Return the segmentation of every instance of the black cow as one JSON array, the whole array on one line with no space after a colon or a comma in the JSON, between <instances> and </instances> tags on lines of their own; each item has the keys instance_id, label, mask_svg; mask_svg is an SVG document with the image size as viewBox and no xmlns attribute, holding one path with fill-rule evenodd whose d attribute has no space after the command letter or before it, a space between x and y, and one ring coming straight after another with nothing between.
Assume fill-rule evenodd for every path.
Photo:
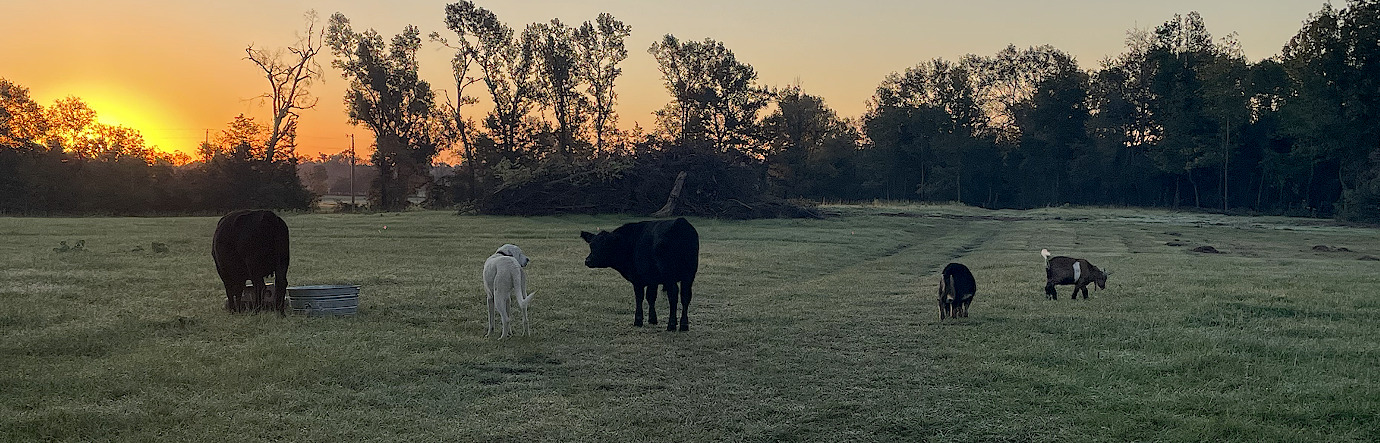
<instances>
[{"instance_id":1,"label":"black cow","mask_svg":"<svg viewBox=\"0 0 1380 443\"><path fill-rule=\"evenodd\" d=\"M212 255L227 295L226 309L234 312L246 308L240 299L245 290L245 281L252 281L254 289L253 307L257 311L263 307L266 290L264 279L269 274L274 274L275 307L281 315L285 315L286 303L287 273L289 262L289 233L286 223L273 212L265 210L239 210L231 213L221 218L217 225L212 244Z\"/></svg>"},{"instance_id":2,"label":"black cow","mask_svg":"<svg viewBox=\"0 0 1380 443\"><path fill-rule=\"evenodd\" d=\"M676 308L678 297L682 312L679 321L679 331L688 331L688 309L692 296L692 286L698 266L699 236L694 227L683 217L672 220L645 221L625 224L611 232L601 231L597 234L581 231L581 237L589 244L590 252L584 263L590 268L613 268L633 285L636 310L634 326L643 325L642 304L644 297L648 303L648 316L650 323L656 324L655 303L657 286L661 285L666 293L670 309L667 330L673 331L677 329Z\"/></svg>"},{"instance_id":3,"label":"black cow","mask_svg":"<svg viewBox=\"0 0 1380 443\"><path fill-rule=\"evenodd\" d=\"M939 317L941 321L948 318L968 317L968 308L971 303L976 292L976 285L974 277L967 267L958 263L949 263L944 269L941 276L938 301L939 305Z\"/></svg>"}]
</instances>

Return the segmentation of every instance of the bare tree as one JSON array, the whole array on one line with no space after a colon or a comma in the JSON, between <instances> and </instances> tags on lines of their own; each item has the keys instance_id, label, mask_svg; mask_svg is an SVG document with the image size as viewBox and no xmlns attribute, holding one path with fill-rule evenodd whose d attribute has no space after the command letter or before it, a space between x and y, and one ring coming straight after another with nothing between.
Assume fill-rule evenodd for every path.
<instances>
[{"instance_id":1,"label":"bare tree","mask_svg":"<svg viewBox=\"0 0 1380 443\"><path fill-rule=\"evenodd\" d=\"M265 147L265 161L273 162L278 154L277 146L286 137L290 146L295 138L298 115L297 110L313 108L319 100L310 96L308 89L312 81L321 76L321 66L314 59L323 47L325 28L317 29L317 15L314 10L306 13L306 31L293 46L273 50L256 49L252 43L246 49L247 59L256 64L263 72L270 85L269 91L260 97L270 102L272 107L271 131Z\"/></svg>"}]
</instances>

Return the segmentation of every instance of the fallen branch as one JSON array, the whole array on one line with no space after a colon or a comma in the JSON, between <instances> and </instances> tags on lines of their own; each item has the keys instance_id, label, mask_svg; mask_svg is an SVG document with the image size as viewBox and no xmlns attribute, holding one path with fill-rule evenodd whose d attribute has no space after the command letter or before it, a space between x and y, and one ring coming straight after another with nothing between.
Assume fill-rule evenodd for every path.
<instances>
[{"instance_id":1,"label":"fallen branch","mask_svg":"<svg viewBox=\"0 0 1380 443\"><path fill-rule=\"evenodd\" d=\"M674 185L665 205L660 209L652 214L653 217L668 217L672 215L679 200L682 189L687 175L687 171L681 171L678 174Z\"/></svg>"}]
</instances>

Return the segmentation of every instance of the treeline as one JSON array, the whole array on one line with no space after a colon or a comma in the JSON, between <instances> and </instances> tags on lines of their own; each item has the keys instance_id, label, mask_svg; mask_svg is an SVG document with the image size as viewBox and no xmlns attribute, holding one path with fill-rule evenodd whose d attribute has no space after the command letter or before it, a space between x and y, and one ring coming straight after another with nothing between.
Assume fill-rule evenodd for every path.
<instances>
[{"instance_id":1,"label":"treeline","mask_svg":"<svg viewBox=\"0 0 1380 443\"><path fill-rule=\"evenodd\" d=\"M669 35L650 46L673 100L658 112L654 128L623 131L610 124L614 81L628 28L607 15L574 28L555 20L514 32L488 11L464 1L447 6L446 21L457 41L431 37L455 49L456 101L435 115L445 129L431 142L460 149L465 160L455 175L433 184L440 204L463 203L493 213L604 212L651 212L662 205L678 171L689 172L682 200L690 212L732 216L765 215L754 210L772 198L857 200L878 198L960 202L989 208L1023 208L1064 204L1152 206L1315 216L1380 221L1379 37L1380 2L1350 0L1342 10L1326 5L1311 17L1275 58L1247 61L1233 33L1215 40L1199 14L1176 15L1153 29L1129 31L1124 53L1100 61L1098 69L1084 70L1071 55L1050 46L1006 49L994 55L932 60L883 78L861 119L842 119L820 99L795 86L759 87L755 70L716 40L684 41ZM478 120L463 115L467 86L483 85L496 108ZM349 20L337 14L333 30Z\"/></svg>"},{"instance_id":2,"label":"treeline","mask_svg":"<svg viewBox=\"0 0 1380 443\"><path fill-rule=\"evenodd\" d=\"M575 26L554 20L513 30L490 11L466 0L447 5L443 15L449 34L433 33L424 39L416 26L387 39L374 30L356 31L347 17L335 13L321 33L332 66L350 85L345 97L349 120L375 132L369 202L377 210L400 210L418 190L425 190L428 206L507 214L582 212L649 213L663 207L680 171L687 173L675 212L728 217L782 216L809 213L787 201L889 199L953 201L990 208L1024 208L1064 204L1158 206L1380 221L1380 0L1350 0L1339 10L1327 4L1307 19L1277 57L1247 61L1232 33L1215 39L1198 13L1173 17L1152 29L1129 31L1125 51L1084 70L1072 56L1054 47L1007 48L993 55L930 60L882 79L861 118L844 118L799 86L759 86L756 71L716 40L685 41L668 34L649 46L672 100L658 111L652 128L618 126L616 87L631 28L607 13ZM205 148L200 163L209 169L217 157L255 166L213 177L260 173L290 195L277 204L298 204L302 187L268 165L296 168L296 158L264 158L261 139L245 138L242 146L231 140ZM425 40L454 50L452 84L437 89L417 75L417 53ZM80 149L15 132L5 123L4 149L79 159ZM449 176L433 177L431 163L447 149L462 159ZM301 171L317 189L339 180L328 168ZM471 112L481 96L494 106L485 113ZM145 158L149 170L158 169L158 160Z\"/></svg>"},{"instance_id":3,"label":"treeline","mask_svg":"<svg viewBox=\"0 0 1380 443\"><path fill-rule=\"evenodd\" d=\"M97 123L95 111L77 97L64 98L45 108L29 98L28 90L0 77L0 191L0 214L29 215L99 214L126 215L161 213L219 213L238 208L255 207L311 209L316 197L302 187L296 173L297 160L290 146L271 160L264 158L264 128L250 118L238 117L214 139L202 144L196 160L184 154L169 154L146 147L141 135L134 129Z\"/></svg>"}]
</instances>

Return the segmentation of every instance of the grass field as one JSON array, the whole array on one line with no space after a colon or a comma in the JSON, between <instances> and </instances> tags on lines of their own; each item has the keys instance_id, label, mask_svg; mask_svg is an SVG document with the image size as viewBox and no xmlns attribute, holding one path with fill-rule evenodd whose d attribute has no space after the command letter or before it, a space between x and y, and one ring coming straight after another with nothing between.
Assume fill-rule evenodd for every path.
<instances>
[{"instance_id":1,"label":"grass field","mask_svg":"<svg viewBox=\"0 0 1380 443\"><path fill-rule=\"evenodd\" d=\"M701 265L687 333L665 332L665 296L658 326L632 327L631 287L610 269L585 269L579 230L608 229L637 218L613 216L506 218L431 212L284 215L292 232L291 284L361 284L361 312L353 317L325 318L227 313L208 248L215 218L0 218L0 441L909 441L1380 441L1380 263L1380 231L1306 219L1233 217L1145 210L1060 208L1025 211L991 211L953 206L829 206L835 216L821 220L693 221L702 237ZM504 242L518 243L530 257L532 336L500 341L484 336L486 317L480 280L483 259ZM1041 249L1087 258L1112 272L1107 288L1086 300L1044 300ZM980 287L968 319L937 321L937 271L952 260L969 265ZM85 251L54 251L79 239ZM1190 252L1207 244L1221 254ZM1349 251L1314 251L1315 244Z\"/></svg>"}]
</instances>

